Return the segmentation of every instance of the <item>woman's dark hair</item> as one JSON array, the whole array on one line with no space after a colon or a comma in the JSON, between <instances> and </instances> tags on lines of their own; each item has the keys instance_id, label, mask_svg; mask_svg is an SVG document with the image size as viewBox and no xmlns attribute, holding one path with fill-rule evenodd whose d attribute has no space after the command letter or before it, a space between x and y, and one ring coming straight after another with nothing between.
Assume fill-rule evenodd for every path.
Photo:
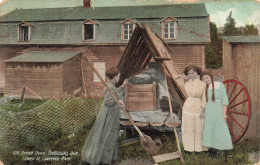
<instances>
[{"instance_id":1,"label":"woman's dark hair","mask_svg":"<svg viewBox=\"0 0 260 165\"><path fill-rule=\"evenodd\" d=\"M215 95L214 90L215 92L214 87L215 89L214 84L214 79L213 74L209 71L202 71L200 75L200 79L202 80L203 76L207 75L210 76L212 83L212 99L210 100L215 101ZM206 99L208 102L208 92L209 84L206 84Z\"/></svg>"},{"instance_id":2,"label":"woman's dark hair","mask_svg":"<svg viewBox=\"0 0 260 165\"><path fill-rule=\"evenodd\" d=\"M202 69L198 66L194 65L190 65L186 67L183 72L185 75L188 75L188 72L191 70L195 71L199 76L202 71Z\"/></svg>"},{"instance_id":3,"label":"woman's dark hair","mask_svg":"<svg viewBox=\"0 0 260 165\"><path fill-rule=\"evenodd\" d=\"M108 69L105 73L106 76L111 80L112 79L119 74L119 69L115 67L112 67Z\"/></svg>"}]
</instances>

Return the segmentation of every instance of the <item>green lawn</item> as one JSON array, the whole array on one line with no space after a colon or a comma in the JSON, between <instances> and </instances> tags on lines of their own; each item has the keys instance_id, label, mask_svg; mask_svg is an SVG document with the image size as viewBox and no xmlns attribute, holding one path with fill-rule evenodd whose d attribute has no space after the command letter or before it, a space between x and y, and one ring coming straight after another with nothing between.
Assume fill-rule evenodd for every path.
<instances>
[{"instance_id":1,"label":"green lawn","mask_svg":"<svg viewBox=\"0 0 260 165\"><path fill-rule=\"evenodd\" d=\"M88 134L95 119L96 109L96 101L93 99L83 100L80 98L75 98L61 102L54 100L48 103L29 101L25 103L22 110L8 109L4 108L13 113L6 113L0 116L0 123L2 127L4 125L9 128L5 131L10 131L8 139L9 138L19 137L21 141L17 141L12 145L0 147L0 159L5 164L16 164L21 165L25 164L40 165L48 164L57 165L69 164L76 165L81 164L81 159L80 154ZM260 139L242 141L234 146L234 149L230 151L228 163L224 162L224 153L221 153L218 159L213 158L206 152L202 152L197 154L193 153L182 152L186 164L213 164L217 165L222 164L251 164L248 160L248 153L256 151L259 151ZM123 135L119 140L119 157L118 162L121 162L134 159L152 161L152 157L145 152L139 142L125 146L121 145L125 138ZM39 156L43 161L33 160L25 160L28 156L21 154L14 154L14 151L31 151L35 152L62 151L60 152L66 151L69 153L73 151L74 155L70 156L71 160L67 161L47 161L48 155ZM163 145L160 149L160 154L168 153L177 151L177 147L175 141L173 133L162 133L162 141ZM162 165L182 164L179 159L175 159L166 162L158 163ZM8 123L12 117L17 117L15 121L21 121L13 124ZM40 105L40 109L35 107ZM27 110L33 108L36 108L34 110ZM22 129L26 132L21 133ZM62 104L62 110L59 108ZM12 115L16 113L20 115ZM25 144L22 140L26 140Z\"/></svg>"}]
</instances>

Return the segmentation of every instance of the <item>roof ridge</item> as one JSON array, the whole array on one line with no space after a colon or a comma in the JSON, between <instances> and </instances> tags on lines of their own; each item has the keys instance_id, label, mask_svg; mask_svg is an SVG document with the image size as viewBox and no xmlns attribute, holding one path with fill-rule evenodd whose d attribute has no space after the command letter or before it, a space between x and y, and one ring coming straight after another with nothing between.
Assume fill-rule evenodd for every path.
<instances>
[{"instance_id":1,"label":"roof ridge","mask_svg":"<svg viewBox=\"0 0 260 165\"><path fill-rule=\"evenodd\" d=\"M202 17L208 16L208 14L204 3L196 3L192 4L173 4L153 5L131 6L115 6L105 7L85 8L82 6L69 7L51 8L22 9L16 9L11 12L0 17L0 22L9 22L26 21L28 22L33 21L66 20L103 19L121 19L130 18L134 19L139 18L163 18L167 16L180 17L197 17L204 16ZM145 10L147 12L142 12Z\"/></svg>"},{"instance_id":2,"label":"roof ridge","mask_svg":"<svg viewBox=\"0 0 260 165\"><path fill-rule=\"evenodd\" d=\"M184 6L200 5L205 5L205 3L194 3L190 4L168 4L152 5L140 5L124 6L99 6L95 7L95 6L89 8L113 8L128 7L149 7L153 6L151 7L160 6L182 6L186 5ZM71 7L58 7L50 8L52 7L48 8L49 7L43 8L24 8L26 9L20 8L21 9L17 8L15 9L9 12L9 13L17 10L37 10L52 9L59 9L74 8L85 8L82 6L75 6ZM86 7L85 9L87 9Z\"/></svg>"}]
</instances>

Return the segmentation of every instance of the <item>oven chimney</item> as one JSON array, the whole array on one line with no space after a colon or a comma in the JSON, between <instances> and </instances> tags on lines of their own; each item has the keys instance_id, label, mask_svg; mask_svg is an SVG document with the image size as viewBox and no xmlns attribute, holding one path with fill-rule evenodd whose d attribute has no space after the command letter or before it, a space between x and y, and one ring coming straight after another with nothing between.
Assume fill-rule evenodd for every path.
<instances>
[{"instance_id":1,"label":"oven chimney","mask_svg":"<svg viewBox=\"0 0 260 165\"><path fill-rule=\"evenodd\" d=\"M83 7L86 8L90 8L91 6L91 0L83 0Z\"/></svg>"}]
</instances>

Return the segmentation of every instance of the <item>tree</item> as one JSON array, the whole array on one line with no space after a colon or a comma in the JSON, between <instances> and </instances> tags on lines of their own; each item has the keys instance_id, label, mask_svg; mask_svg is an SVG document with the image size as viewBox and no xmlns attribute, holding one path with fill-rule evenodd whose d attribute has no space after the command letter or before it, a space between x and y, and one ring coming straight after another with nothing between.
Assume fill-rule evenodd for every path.
<instances>
[{"instance_id":1,"label":"tree","mask_svg":"<svg viewBox=\"0 0 260 165\"><path fill-rule=\"evenodd\" d=\"M211 43L207 44L205 48L205 64L206 68L216 69L221 67L222 65L222 41L219 37L219 36L217 32L217 27L215 23L211 22L210 23L210 29Z\"/></svg>"},{"instance_id":2,"label":"tree","mask_svg":"<svg viewBox=\"0 0 260 165\"><path fill-rule=\"evenodd\" d=\"M243 35L251 36L252 35L259 35L258 32L257 26L256 28L253 24L249 25L246 25L243 32Z\"/></svg>"},{"instance_id":3,"label":"tree","mask_svg":"<svg viewBox=\"0 0 260 165\"><path fill-rule=\"evenodd\" d=\"M236 23L234 19L233 17L232 19L232 10L229 15L226 19L226 22L224 26L223 33L224 36L232 36L239 35L239 33L238 28L234 25L236 25Z\"/></svg>"}]
</instances>

